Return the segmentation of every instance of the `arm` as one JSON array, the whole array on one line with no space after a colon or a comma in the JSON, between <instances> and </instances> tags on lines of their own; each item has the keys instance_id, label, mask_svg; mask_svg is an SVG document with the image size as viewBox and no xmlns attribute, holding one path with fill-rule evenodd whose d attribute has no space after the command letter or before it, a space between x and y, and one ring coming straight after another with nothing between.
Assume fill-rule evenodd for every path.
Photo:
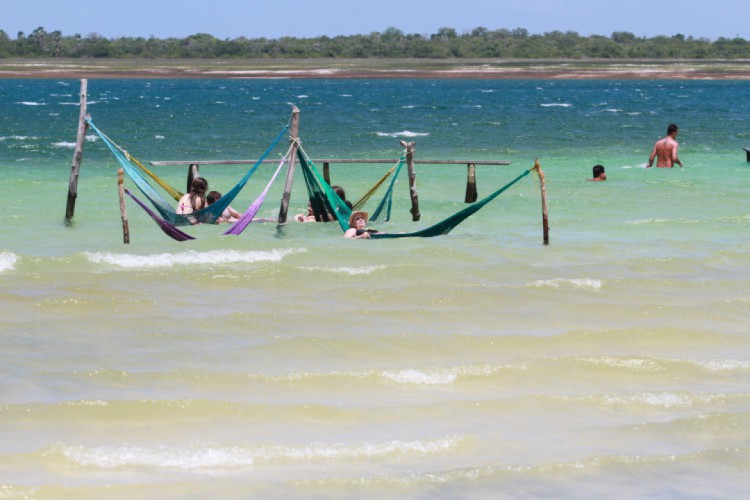
<instances>
[{"instance_id":1,"label":"arm","mask_svg":"<svg viewBox=\"0 0 750 500\"><path fill-rule=\"evenodd\" d=\"M678 144L676 141L672 150L672 159L674 164L678 164L680 167L684 167L681 161L678 157Z\"/></svg>"},{"instance_id":2,"label":"arm","mask_svg":"<svg viewBox=\"0 0 750 500\"><path fill-rule=\"evenodd\" d=\"M366 238L370 238L370 234L368 232L364 232L364 233L360 235L356 235L357 231L355 228L350 228L344 233L343 237L346 238L359 239Z\"/></svg>"},{"instance_id":3,"label":"arm","mask_svg":"<svg viewBox=\"0 0 750 500\"><path fill-rule=\"evenodd\" d=\"M655 144L651 153L649 157L648 166L645 168L649 168L652 167L653 162L657 154L656 144Z\"/></svg>"}]
</instances>

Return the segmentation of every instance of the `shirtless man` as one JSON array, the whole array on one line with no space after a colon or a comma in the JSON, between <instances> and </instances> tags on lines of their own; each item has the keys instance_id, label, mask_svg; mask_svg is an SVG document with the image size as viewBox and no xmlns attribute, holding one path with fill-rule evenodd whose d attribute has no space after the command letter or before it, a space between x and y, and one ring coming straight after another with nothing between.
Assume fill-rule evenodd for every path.
<instances>
[{"instance_id":1,"label":"shirtless man","mask_svg":"<svg viewBox=\"0 0 750 500\"><path fill-rule=\"evenodd\" d=\"M684 167L681 161L678 157L678 143L675 139L678 133L678 127L674 124L670 124L667 129L667 136L657 141L650 155L647 168L651 167L655 158L658 158L657 163L657 167L662 168L673 168L674 164Z\"/></svg>"}]
</instances>

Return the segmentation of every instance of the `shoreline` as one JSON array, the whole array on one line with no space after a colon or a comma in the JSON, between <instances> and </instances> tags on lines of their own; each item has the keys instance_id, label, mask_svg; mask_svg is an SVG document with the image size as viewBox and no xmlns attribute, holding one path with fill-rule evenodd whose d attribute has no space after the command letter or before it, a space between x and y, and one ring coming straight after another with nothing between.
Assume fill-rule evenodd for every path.
<instances>
[{"instance_id":1,"label":"shoreline","mask_svg":"<svg viewBox=\"0 0 750 500\"><path fill-rule=\"evenodd\" d=\"M568 60L495 60L491 59L447 60L348 60L344 59L234 60L140 60L107 59L103 60L79 59L0 59L0 79L140 79L144 78L189 79L193 78L210 79L277 79L281 78L318 79L650 79L689 80L750 80L750 60L723 61L602 60L590 61Z\"/></svg>"}]
</instances>

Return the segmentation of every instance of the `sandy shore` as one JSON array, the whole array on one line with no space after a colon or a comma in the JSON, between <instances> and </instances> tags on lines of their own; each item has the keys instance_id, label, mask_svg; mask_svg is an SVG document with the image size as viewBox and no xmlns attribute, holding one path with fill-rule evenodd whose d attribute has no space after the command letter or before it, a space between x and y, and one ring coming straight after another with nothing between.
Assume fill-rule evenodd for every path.
<instances>
[{"instance_id":1,"label":"sandy shore","mask_svg":"<svg viewBox=\"0 0 750 500\"><path fill-rule=\"evenodd\" d=\"M60 79L157 78L345 78L380 79L408 78L421 79L703 79L710 80L729 79L750 80L750 60L730 61L623 61L457 60L318 60L61 60L0 60L0 78L56 78Z\"/></svg>"}]
</instances>

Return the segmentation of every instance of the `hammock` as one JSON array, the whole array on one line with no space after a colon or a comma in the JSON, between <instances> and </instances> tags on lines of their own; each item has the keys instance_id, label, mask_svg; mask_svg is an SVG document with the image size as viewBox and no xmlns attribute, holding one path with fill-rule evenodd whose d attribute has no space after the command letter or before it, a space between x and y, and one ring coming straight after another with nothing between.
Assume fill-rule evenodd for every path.
<instances>
[{"instance_id":1,"label":"hammock","mask_svg":"<svg viewBox=\"0 0 750 500\"><path fill-rule=\"evenodd\" d=\"M127 189L123 191L130 196L134 201L146 211L159 226L165 234L178 241L183 241L195 239L195 238L182 231L159 216Z\"/></svg>"},{"instance_id":2,"label":"hammock","mask_svg":"<svg viewBox=\"0 0 750 500\"><path fill-rule=\"evenodd\" d=\"M240 219L233 224L228 230L222 234L226 235L230 234L237 235L241 234L261 207L269 189L275 180L282 167L286 163L289 152L282 158L278 167L264 190L248 208ZM134 201L146 211L162 230L167 235L178 241L183 241L196 239L178 228L162 218L131 193L128 189L124 190Z\"/></svg>"},{"instance_id":3,"label":"hammock","mask_svg":"<svg viewBox=\"0 0 750 500\"><path fill-rule=\"evenodd\" d=\"M317 221L328 222L332 214L335 216L344 231L349 228L348 219L352 212L362 206L395 170L395 173L383 198L369 220L389 221L391 213L393 189L399 173L405 163L405 157L401 158L397 165L391 168L376 185L372 188L350 209L323 178L302 148L300 147L297 153L305 180L312 209Z\"/></svg>"},{"instance_id":4,"label":"hammock","mask_svg":"<svg viewBox=\"0 0 750 500\"><path fill-rule=\"evenodd\" d=\"M88 123L109 148L130 178L134 181L136 185L149 200L163 219L175 226L187 225L199 222L208 223L214 223L239 193L266 157L277 144L288 128L288 123L275 140L238 183L215 203L190 214L178 214L172 207L143 177L138 170L133 167L129 160L130 156L126 157L121 151L123 149L118 147L96 127L89 118Z\"/></svg>"},{"instance_id":5,"label":"hammock","mask_svg":"<svg viewBox=\"0 0 750 500\"><path fill-rule=\"evenodd\" d=\"M308 191L309 201L317 222L328 222L331 216L335 216L344 231L349 228L348 219L352 211L323 178L309 159L300 145L297 151L297 154Z\"/></svg>"},{"instance_id":6,"label":"hammock","mask_svg":"<svg viewBox=\"0 0 750 500\"><path fill-rule=\"evenodd\" d=\"M380 216L384 207L387 207L386 214L382 221L386 221L390 220L392 201L393 188L401 169L405 163L405 157L402 156L398 163L386 172L383 177L354 204L352 210L360 210L364 205L380 187L395 170L395 174L383 198L375 211L370 218L370 220L381 221Z\"/></svg>"},{"instance_id":7,"label":"hammock","mask_svg":"<svg viewBox=\"0 0 750 500\"><path fill-rule=\"evenodd\" d=\"M383 239L388 238L415 237L431 237L448 234L453 228L478 211L506 190L519 181L533 170L533 168L524 172L509 183L481 200L458 212L430 227L411 233L372 233L371 238Z\"/></svg>"}]
</instances>

